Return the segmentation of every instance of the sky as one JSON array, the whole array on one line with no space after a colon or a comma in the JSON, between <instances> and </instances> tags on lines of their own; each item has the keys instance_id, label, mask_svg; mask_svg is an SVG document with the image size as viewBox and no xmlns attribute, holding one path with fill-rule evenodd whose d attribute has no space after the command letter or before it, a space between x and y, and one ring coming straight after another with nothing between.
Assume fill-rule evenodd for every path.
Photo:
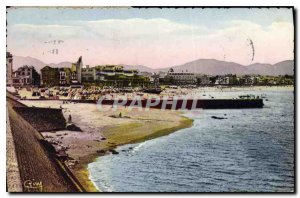
<instances>
[{"instance_id":1,"label":"sky","mask_svg":"<svg viewBox=\"0 0 300 198\"><path fill-rule=\"evenodd\" d=\"M274 64L281 61L294 59L294 41L293 10L286 8L213 8L190 8L166 9L154 8L142 9L125 7L121 8L87 8L25 7L13 7L7 9L7 50L14 55L34 57L46 63L57 63L65 61L75 62L82 55L84 65L122 64L135 65L142 65L154 68L160 68L180 65L198 59L214 59L248 65L255 63L267 63Z\"/></svg>"}]
</instances>

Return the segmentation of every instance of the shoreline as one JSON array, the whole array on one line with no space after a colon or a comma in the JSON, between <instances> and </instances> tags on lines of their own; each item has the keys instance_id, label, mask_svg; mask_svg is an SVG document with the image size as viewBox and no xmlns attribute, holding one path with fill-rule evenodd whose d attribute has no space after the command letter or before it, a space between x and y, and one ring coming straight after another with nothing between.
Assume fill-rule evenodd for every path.
<instances>
[{"instance_id":1,"label":"shoreline","mask_svg":"<svg viewBox=\"0 0 300 198\"><path fill-rule=\"evenodd\" d=\"M96 185L91 178L90 172L89 172L88 168L88 164L95 162L95 161L103 156L110 154L111 153L106 152L105 154L100 155L94 154L88 155L84 157L84 162L80 164L82 165L75 168L78 169L74 171L76 176L84 187L88 192L93 192L98 191L96 192L101 192L101 191ZM179 126L177 126L163 130L160 130L144 138L137 139L133 139L127 142L121 144L117 144L113 146L109 146L105 148L108 150L111 149L116 149L117 147L129 144L133 144L140 143L153 139L168 135L175 132L188 127L192 126L193 122L193 120L187 117L183 116L182 115L182 120Z\"/></svg>"}]
</instances>

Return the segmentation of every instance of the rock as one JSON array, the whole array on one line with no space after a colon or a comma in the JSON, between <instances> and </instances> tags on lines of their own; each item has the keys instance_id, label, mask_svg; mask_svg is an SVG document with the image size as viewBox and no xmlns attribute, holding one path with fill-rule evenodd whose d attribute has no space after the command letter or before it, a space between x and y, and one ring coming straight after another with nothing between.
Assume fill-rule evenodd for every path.
<instances>
[{"instance_id":1,"label":"rock","mask_svg":"<svg viewBox=\"0 0 300 198\"><path fill-rule=\"evenodd\" d=\"M216 119L226 119L228 118L214 116L211 116L211 118Z\"/></svg>"},{"instance_id":2,"label":"rock","mask_svg":"<svg viewBox=\"0 0 300 198\"><path fill-rule=\"evenodd\" d=\"M66 129L72 131L78 131L82 132L82 130L74 124L73 123L71 124L67 124Z\"/></svg>"},{"instance_id":3,"label":"rock","mask_svg":"<svg viewBox=\"0 0 300 198\"><path fill-rule=\"evenodd\" d=\"M106 152L107 151L101 149L96 151L96 152L100 154L105 154Z\"/></svg>"},{"instance_id":4,"label":"rock","mask_svg":"<svg viewBox=\"0 0 300 198\"><path fill-rule=\"evenodd\" d=\"M48 152L52 153L56 153L56 150L54 146L49 142L47 140L41 139L40 141L41 143Z\"/></svg>"},{"instance_id":5,"label":"rock","mask_svg":"<svg viewBox=\"0 0 300 198\"><path fill-rule=\"evenodd\" d=\"M120 153L112 149L108 150L113 154L116 155L114 154L118 154Z\"/></svg>"}]
</instances>

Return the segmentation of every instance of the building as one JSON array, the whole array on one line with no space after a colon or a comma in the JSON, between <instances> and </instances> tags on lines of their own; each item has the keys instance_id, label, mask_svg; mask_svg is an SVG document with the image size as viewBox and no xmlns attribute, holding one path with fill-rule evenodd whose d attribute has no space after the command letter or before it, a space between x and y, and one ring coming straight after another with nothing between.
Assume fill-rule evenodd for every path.
<instances>
[{"instance_id":1,"label":"building","mask_svg":"<svg viewBox=\"0 0 300 198\"><path fill-rule=\"evenodd\" d=\"M60 72L58 68L53 68L49 66L46 66L41 69L41 84L44 86L50 86L48 87L59 85L60 81Z\"/></svg>"},{"instance_id":2,"label":"building","mask_svg":"<svg viewBox=\"0 0 300 198\"><path fill-rule=\"evenodd\" d=\"M196 74L195 76L196 78L197 84L206 85L210 84L210 81L209 76L200 74Z\"/></svg>"},{"instance_id":3,"label":"building","mask_svg":"<svg viewBox=\"0 0 300 198\"><path fill-rule=\"evenodd\" d=\"M158 86L160 83L160 75L156 73L154 73L154 74L150 76L150 82L156 86Z\"/></svg>"},{"instance_id":4,"label":"building","mask_svg":"<svg viewBox=\"0 0 300 198\"><path fill-rule=\"evenodd\" d=\"M105 85L120 87L135 86L147 86L150 82L150 80L148 76L144 76L139 74L137 70L125 70L123 66L117 65L106 65L102 66L96 66L95 69L95 76L94 78L96 82L101 83Z\"/></svg>"},{"instance_id":5,"label":"building","mask_svg":"<svg viewBox=\"0 0 300 198\"><path fill-rule=\"evenodd\" d=\"M13 64L13 57L11 53L10 52L6 52L6 83L7 85L11 85L13 81L12 82Z\"/></svg>"},{"instance_id":6,"label":"building","mask_svg":"<svg viewBox=\"0 0 300 198\"><path fill-rule=\"evenodd\" d=\"M95 71L96 79L100 79L102 75L103 76L114 76L118 75L133 76L138 74L138 71L136 70L125 70L123 66L115 65L105 65L103 66L97 66L95 67Z\"/></svg>"},{"instance_id":7,"label":"building","mask_svg":"<svg viewBox=\"0 0 300 198\"><path fill-rule=\"evenodd\" d=\"M81 55L76 63L72 63L71 70L72 76L71 78L72 84L81 84L82 82L82 68L83 64L82 61L82 57Z\"/></svg>"},{"instance_id":8,"label":"building","mask_svg":"<svg viewBox=\"0 0 300 198\"><path fill-rule=\"evenodd\" d=\"M87 66L84 68L82 68L81 72L82 78L82 82L94 82L96 74L96 70L95 67L90 68L89 65L85 65Z\"/></svg>"},{"instance_id":9,"label":"building","mask_svg":"<svg viewBox=\"0 0 300 198\"><path fill-rule=\"evenodd\" d=\"M246 84L246 78L244 77L237 77L237 83L238 85L242 85Z\"/></svg>"},{"instance_id":10,"label":"building","mask_svg":"<svg viewBox=\"0 0 300 198\"><path fill-rule=\"evenodd\" d=\"M40 84L40 76L37 72L33 66L28 66L26 65L19 68L15 71L13 73L12 82L14 86L23 86L28 85L39 86Z\"/></svg>"},{"instance_id":11,"label":"building","mask_svg":"<svg viewBox=\"0 0 300 198\"><path fill-rule=\"evenodd\" d=\"M57 69L59 70L59 85L63 85L62 86L66 85L70 85L71 83L71 69L69 68L61 68Z\"/></svg>"},{"instance_id":12,"label":"building","mask_svg":"<svg viewBox=\"0 0 300 198\"><path fill-rule=\"evenodd\" d=\"M53 68L49 66L45 66L45 67L41 69L41 84L44 86L48 86L48 87L61 85L59 86L64 86L72 84L72 79L71 81L72 75L71 68L65 68L67 67L59 68Z\"/></svg>"},{"instance_id":13,"label":"building","mask_svg":"<svg viewBox=\"0 0 300 198\"><path fill-rule=\"evenodd\" d=\"M77 79L77 68L75 63L72 63L71 70L71 84L79 84L78 80Z\"/></svg>"},{"instance_id":14,"label":"building","mask_svg":"<svg viewBox=\"0 0 300 198\"><path fill-rule=\"evenodd\" d=\"M137 70L125 70L123 66L117 65L108 65L92 67L87 66L82 69L82 57L80 57L76 63L72 63L71 68L53 68L46 66L41 70L42 76L42 86L54 86L61 85L59 86L70 85L78 86L82 83L94 83L94 82L109 86L123 87L130 86L147 86L150 82L149 77L139 74Z\"/></svg>"},{"instance_id":15,"label":"building","mask_svg":"<svg viewBox=\"0 0 300 198\"><path fill-rule=\"evenodd\" d=\"M228 74L229 75L222 76L218 76L218 77L215 82L215 84L226 85L233 85L238 84L238 77L237 79L236 75Z\"/></svg>"},{"instance_id":16,"label":"building","mask_svg":"<svg viewBox=\"0 0 300 198\"><path fill-rule=\"evenodd\" d=\"M60 68L53 68L49 66L45 66L45 67L41 69L41 73L42 85L51 87L52 86L56 86L60 85L61 86L72 85L76 85L81 83L82 79L82 57L79 57L78 61L76 63L72 63L71 68L64 67Z\"/></svg>"},{"instance_id":17,"label":"building","mask_svg":"<svg viewBox=\"0 0 300 198\"><path fill-rule=\"evenodd\" d=\"M175 72L171 67L166 76L166 78L173 84L195 84L197 81L197 76L193 73L186 71L185 73L184 71L180 72Z\"/></svg>"},{"instance_id":18,"label":"building","mask_svg":"<svg viewBox=\"0 0 300 198\"><path fill-rule=\"evenodd\" d=\"M225 84L232 85L237 84L237 80L236 75L227 75L225 78Z\"/></svg>"},{"instance_id":19,"label":"building","mask_svg":"<svg viewBox=\"0 0 300 198\"><path fill-rule=\"evenodd\" d=\"M123 66L115 65L107 65L103 66L96 66L95 69L95 80L104 80L108 78L106 77L113 76L129 76L133 77L133 76L138 74L138 71L136 70L124 70L124 68Z\"/></svg>"}]
</instances>

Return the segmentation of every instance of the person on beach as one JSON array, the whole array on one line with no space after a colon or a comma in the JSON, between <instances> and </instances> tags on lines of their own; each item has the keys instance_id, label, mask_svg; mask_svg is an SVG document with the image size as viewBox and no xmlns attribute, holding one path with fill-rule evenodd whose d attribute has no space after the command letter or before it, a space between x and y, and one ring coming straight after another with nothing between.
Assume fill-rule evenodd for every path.
<instances>
[{"instance_id":1,"label":"person on beach","mask_svg":"<svg viewBox=\"0 0 300 198\"><path fill-rule=\"evenodd\" d=\"M68 123L71 123L72 121L72 116L70 114L68 118Z\"/></svg>"}]
</instances>

